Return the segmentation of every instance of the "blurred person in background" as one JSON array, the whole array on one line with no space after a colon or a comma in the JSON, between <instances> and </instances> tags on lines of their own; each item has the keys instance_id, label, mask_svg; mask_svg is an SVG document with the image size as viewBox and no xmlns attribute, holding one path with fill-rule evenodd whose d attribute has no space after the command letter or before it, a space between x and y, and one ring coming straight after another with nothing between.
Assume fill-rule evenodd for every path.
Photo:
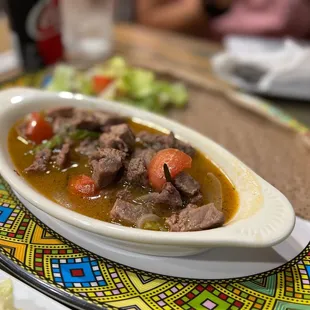
<instances>
[{"instance_id":1,"label":"blurred person in background","mask_svg":"<svg viewBox=\"0 0 310 310\"><path fill-rule=\"evenodd\" d=\"M125 1L119 1L119 19L126 20L135 20L143 25L205 37L210 39L219 40L225 36L231 34L280 37L287 36L298 38L310 38L310 0L204 0L127 0Z\"/></svg>"}]
</instances>

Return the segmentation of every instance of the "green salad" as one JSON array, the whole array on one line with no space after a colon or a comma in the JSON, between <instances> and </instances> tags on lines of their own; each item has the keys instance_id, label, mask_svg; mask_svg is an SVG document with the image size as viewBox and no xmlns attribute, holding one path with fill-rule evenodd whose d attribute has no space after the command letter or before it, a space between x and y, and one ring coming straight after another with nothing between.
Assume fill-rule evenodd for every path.
<instances>
[{"instance_id":1,"label":"green salad","mask_svg":"<svg viewBox=\"0 0 310 310\"><path fill-rule=\"evenodd\" d=\"M75 92L87 95L92 95L102 97L109 100L115 100L159 113L163 112L169 107L184 107L188 100L188 91L182 83L173 83L163 80L158 79L152 71L131 66L121 57L116 56L112 58L103 64L95 66L87 71L80 71L71 66L63 64L56 66L51 81L46 87L50 91L66 91Z\"/></svg>"}]
</instances>

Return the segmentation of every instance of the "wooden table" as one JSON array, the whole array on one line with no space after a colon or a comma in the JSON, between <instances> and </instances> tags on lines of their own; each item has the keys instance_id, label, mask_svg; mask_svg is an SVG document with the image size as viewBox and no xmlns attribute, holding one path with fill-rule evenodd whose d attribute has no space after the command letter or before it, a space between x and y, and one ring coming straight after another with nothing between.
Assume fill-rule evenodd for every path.
<instances>
[{"instance_id":1,"label":"wooden table","mask_svg":"<svg viewBox=\"0 0 310 310\"><path fill-rule=\"evenodd\" d=\"M116 52L123 54L128 58L133 60L135 63L164 71L172 72L178 76L182 77L186 76L191 80L206 84L212 88L231 88L231 86L221 81L215 77L211 70L209 58L221 49L220 45L213 43L171 33L150 29L138 25L120 24L115 26L115 48ZM305 102L289 101L277 99L272 99L271 102L275 105L287 111L300 121L310 126L310 102ZM9 32L6 18L2 17L0 20L0 52L11 49ZM20 73L19 69L0 76L0 80L4 80Z\"/></svg>"},{"instance_id":2,"label":"wooden table","mask_svg":"<svg viewBox=\"0 0 310 310\"><path fill-rule=\"evenodd\" d=\"M159 62L163 63L167 66L171 66L175 70L186 71L187 74L210 83L214 83L218 86L231 88L233 87L221 81L215 77L211 70L209 58L221 49L221 45L210 42L199 40L187 37L169 33L151 30L140 26L126 25L118 25L116 28L116 49L125 52L126 56L131 56L139 58L148 57ZM291 114L301 122L310 126L310 102L306 102L271 98L267 99L273 104Z\"/></svg>"}]
</instances>

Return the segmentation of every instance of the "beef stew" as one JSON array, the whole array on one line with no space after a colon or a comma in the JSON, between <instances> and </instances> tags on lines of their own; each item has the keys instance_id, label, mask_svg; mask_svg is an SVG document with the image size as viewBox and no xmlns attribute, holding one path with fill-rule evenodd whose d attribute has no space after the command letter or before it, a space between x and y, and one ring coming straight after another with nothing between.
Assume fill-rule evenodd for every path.
<instances>
[{"instance_id":1,"label":"beef stew","mask_svg":"<svg viewBox=\"0 0 310 310\"><path fill-rule=\"evenodd\" d=\"M221 226L232 218L238 207L238 195L230 181L220 169L200 152L187 143L176 138L172 132L167 135L155 129L133 120L102 112L62 107L34 113L26 116L12 127L8 137L9 152L19 174L44 196L65 207L90 217L117 224L145 229L168 231L191 231L204 230Z\"/></svg>"}]
</instances>

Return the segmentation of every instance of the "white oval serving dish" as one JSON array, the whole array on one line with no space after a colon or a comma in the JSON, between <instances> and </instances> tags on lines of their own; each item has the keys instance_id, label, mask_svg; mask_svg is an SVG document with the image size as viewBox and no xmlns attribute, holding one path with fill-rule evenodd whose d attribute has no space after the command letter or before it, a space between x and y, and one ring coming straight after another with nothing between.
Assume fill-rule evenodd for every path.
<instances>
[{"instance_id":1,"label":"white oval serving dish","mask_svg":"<svg viewBox=\"0 0 310 310\"><path fill-rule=\"evenodd\" d=\"M278 243L287 238L293 229L295 221L295 215L291 205L284 195L256 174L229 152L211 140L192 130L180 124L163 117L126 105L82 96L64 92L58 94L38 90L22 88L14 88L0 92L0 173L24 202L67 224L81 233L82 229L91 239L95 238L98 243L101 239L114 246L131 251L152 255L177 256L188 255L201 252L211 247L239 246L246 247L267 247ZM239 208L234 218L222 227L206 231L192 232L156 232L121 226L93 219L70 210L55 203L40 194L15 172L7 147L7 135L14 122L30 112L63 105L93 109L97 109L134 118L144 123L162 129L173 130L177 137L189 142L203 153L220 167L233 183L239 195Z\"/></svg>"}]
</instances>

